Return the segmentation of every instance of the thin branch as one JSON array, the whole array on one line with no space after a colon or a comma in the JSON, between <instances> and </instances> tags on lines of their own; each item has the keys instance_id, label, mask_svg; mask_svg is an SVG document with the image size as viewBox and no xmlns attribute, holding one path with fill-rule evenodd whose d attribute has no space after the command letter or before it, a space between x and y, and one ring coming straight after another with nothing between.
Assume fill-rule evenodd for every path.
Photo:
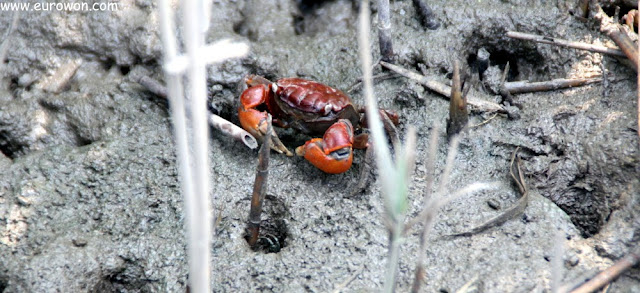
<instances>
[{"instance_id":1,"label":"thin branch","mask_svg":"<svg viewBox=\"0 0 640 293\"><path fill-rule=\"evenodd\" d=\"M167 65L174 59L177 54L177 40L174 33L175 27L171 8L168 0L159 0L159 9L161 32L164 52L163 63L169 89L168 94L173 125L174 129L182 194L185 199L185 212L189 249L188 248L190 278L191 280L190 285L191 289L196 289L192 284L197 283L200 291L207 290L209 285L209 275L203 275L191 270L196 270L200 272L205 269L210 269L208 264L199 263L194 267L193 259L196 257L198 252L193 250L190 243L201 240L200 232L209 235L209 230L199 229L197 230L191 229L189 222L208 220L204 218L193 219L190 213L190 208L192 205L186 203L194 201L195 196L194 179L191 164L192 158L189 151L184 100L183 94L182 77L177 74L173 74L167 71ZM203 236L207 238L210 236Z\"/></svg>"},{"instance_id":2,"label":"thin branch","mask_svg":"<svg viewBox=\"0 0 640 293\"><path fill-rule=\"evenodd\" d=\"M372 77L374 81L381 81L394 78L398 75L395 73L390 73L386 72L388 73L383 73L377 74ZM346 92L348 94L350 94L358 88L358 87L362 86L362 78L358 78L355 83L350 86Z\"/></svg>"},{"instance_id":3,"label":"thin branch","mask_svg":"<svg viewBox=\"0 0 640 293\"><path fill-rule=\"evenodd\" d=\"M640 262L640 255L637 250L636 252L631 252L618 261L613 265L600 273L593 278L571 292L572 293L584 293L593 292L603 287L608 284L630 268L634 266Z\"/></svg>"},{"instance_id":4,"label":"thin branch","mask_svg":"<svg viewBox=\"0 0 640 293\"><path fill-rule=\"evenodd\" d=\"M602 82L602 78L577 78L573 79L555 79L547 81L537 82L522 81L512 82L508 82L504 83L504 88L511 94L515 94L533 92L547 91L551 91L555 90L575 87L582 86L595 83Z\"/></svg>"},{"instance_id":5,"label":"thin branch","mask_svg":"<svg viewBox=\"0 0 640 293\"><path fill-rule=\"evenodd\" d=\"M387 62L393 62L394 58L393 45L392 47L391 28L390 13L389 0L377 0L378 8L378 31L380 51L383 60Z\"/></svg>"},{"instance_id":6,"label":"thin branch","mask_svg":"<svg viewBox=\"0 0 640 293\"><path fill-rule=\"evenodd\" d=\"M495 113L489 118L477 124L472 125L468 128L474 128L479 127L483 125L487 124L498 116L499 113Z\"/></svg>"},{"instance_id":7,"label":"thin branch","mask_svg":"<svg viewBox=\"0 0 640 293\"><path fill-rule=\"evenodd\" d=\"M211 113L210 112L208 120L210 125L219 130L224 134L244 143L244 144L251 149L257 148L258 144L256 140L252 135L242 128L219 116ZM167 88L156 80L147 76L140 76L142 77L136 78L138 83L143 86L152 93L162 98L167 98Z\"/></svg>"},{"instance_id":8,"label":"thin branch","mask_svg":"<svg viewBox=\"0 0 640 293\"><path fill-rule=\"evenodd\" d=\"M596 20L600 21L600 30L611 38L625 54L627 58L631 61L631 65L634 70L638 73L639 60L638 53L638 49L631 39L629 37L623 27L619 23L608 16L602 9L598 4L597 11L598 11L594 17Z\"/></svg>"},{"instance_id":9,"label":"thin branch","mask_svg":"<svg viewBox=\"0 0 640 293\"><path fill-rule=\"evenodd\" d=\"M437 81L428 78L416 72L400 67L400 66L381 61L380 64L386 68L391 70L405 77L413 80L423 85L429 89L437 93L448 99L451 92L451 87ZM486 112L494 112L507 113L507 109L496 103L483 100L472 96L467 96L467 103L479 111Z\"/></svg>"},{"instance_id":10,"label":"thin branch","mask_svg":"<svg viewBox=\"0 0 640 293\"><path fill-rule=\"evenodd\" d=\"M519 32L510 31L506 33L507 37L524 40L532 41L540 43L567 47L582 50L612 55L622 57L626 57L624 52L616 48L612 48L600 45L595 45L582 42L570 41L565 40L557 38L547 37L539 35L525 33Z\"/></svg>"},{"instance_id":11,"label":"thin branch","mask_svg":"<svg viewBox=\"0 0 640 293\"><path fill-rule=\"evenodd\" d=\"M45 78L40 82L36 84L36 87L45 91L52 93L59 93L63 91L67 86L83 62L81 58L77 58L69 61L57 68L54 73L49 76Z\"/></svg>"},{"instance_id":12,"label":"thin branch","mask_svg":"<svg viewBox=\"0 0 640 293\"><path fill-rule=\"evenodd\" d=\"M412 286L411 292L419 292L422 281L425 277L424 260L426 257L426 244L427 238L432 228L433 219L434 219L439 209L439 207L436 202L431 197L431 191L433 184L433 180L434 176L433 172L437 151L439 126L437 125L432 129L429 144L429 148L427 152L426 167L427 172L425 173L424 177L426 184L423 193L423 207L422 211L426 212L424 216L417 219L423 222L423 228L420 235L419 242L419 249L416 261L416 269Z\"/></svg>"}]
</instances>

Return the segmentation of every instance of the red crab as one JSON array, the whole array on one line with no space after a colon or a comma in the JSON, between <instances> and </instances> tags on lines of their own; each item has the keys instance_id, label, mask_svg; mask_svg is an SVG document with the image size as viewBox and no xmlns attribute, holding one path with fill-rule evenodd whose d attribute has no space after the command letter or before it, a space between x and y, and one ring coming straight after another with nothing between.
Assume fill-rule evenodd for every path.
<instances>
[{"instance_id":1,"label":"red crab","mask_svg":"<svg viewBox=\"0 0 640 293\"><path fill-rule=\"evenodd\" d=\"M275 125L286 128L291 127L307 134L319 134L324 133L323 137L310 139L302 146L296 148L296 154L304 157L312 164L324 172L334 174L346 172L352 164L352 148L366 148L368 136L364 134L354 136L354 125L359 126L366 124L361 115L364 111L364 107L356 108L348 96L341 91L314 81L297 78L283 78L273 82L257 75L249 75L244 78L248 88L242 93L240 98L239 117L242 127L258 139L262 139L267 130L267 112L271 114ZM293 155L274 134L272 138L272 149L289 156ZM386 114L394 124L398 125L398 115L392 112L381 109L381 114Z\"/></svg>"}]
</instances>

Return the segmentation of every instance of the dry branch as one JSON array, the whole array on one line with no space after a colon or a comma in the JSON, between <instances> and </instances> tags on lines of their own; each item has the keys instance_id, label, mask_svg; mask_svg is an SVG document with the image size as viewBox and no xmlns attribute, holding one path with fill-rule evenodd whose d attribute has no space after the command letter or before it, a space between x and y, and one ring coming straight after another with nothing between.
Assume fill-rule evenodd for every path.
<instances>
[{"instance_id":1,"label":"dry branch","mask_svg":"<svg viewBox=\"0 0 640 293\"><path fill-rule=\"evenodd\" d=\"M631 61L631 65L637 73L638 71L639 58L638 55L638 49L636 46L627 34L623 27L616 21L610 17L604 12L600 6L597 6L597 12L594 18L600 22L600 30L611 38L625 54L627 58Z\"/></svg>"},{"instance_id":2,"label":"dry branch","mask_svg":"<svg viewBox=\"0 0 640 293\"><path fill-rule=\"evenodd\" d=\"M506 35L511 38L533 41L539 43L555 45L594 52L612 55L616 56L625 57L626 55L620 49L607 47L605 46L589 44L582 42L569 41L561 39L532 34L524 33L520 32L509 31Z\"/></svg>"},{"instance_id":3,"label":"dry branch","mask_svg":"<svg viewBox=\"0 0 640 293\"><path fill-rule=\"evenodd\" d=\"M380 64L386 68L391 70L405 77L413 80L423 85L429 89L447 98L449 98L452 88L442 83L426 77L418 73L387 62L381 61ZM507 109L496 103L487 101L471 96L467 96L467 103L479 111L492 113L494 112L507 113Z\"/></svg>"},{"instance_id":4,"label":"dry branch","mask_svg":"<svg viewBox=\"0 0 640 293\"><path fill-rule=\"evenodd\" d=\"M525 93L529 92L550 91L560 89L570 88L575 87L586 85L599 82L602 82L602 78L578 78L574 79L556 79L548 81L538 82L521 81L513 82L508 82L504 83L504 88L511 94Z\"/></svg>"},{"instance_id":5,"label":"dry branch","mask_svg":"<svg viewBox=\"0 0 640 293\"><path fill-rule=\"evenodd\" d=\"M571 292L572 293L583 293L594 292L608 284L627 270L640 262L640 255L637 250L636 252L631 252L618 261L613 265L600 273L593 278Z\"/></svg>"},{"instance_id":6,"label":"dry branch","mask_svg":"<svg viewBox=\"0 0 640 293\"><path fill-rule=\"evenodd\" d=\"M215 114L209 113L209 117L208 121L210 125L219 130L224 134L244 143L248 147L251 149L257 148L258 144L255 138L248 132L227 120ZM167 98L167 88L158 81L147 76L143 76L136 79L140 85L144 86L147 90L156 95L163 98Z\"/></svg>"}]
</instances>

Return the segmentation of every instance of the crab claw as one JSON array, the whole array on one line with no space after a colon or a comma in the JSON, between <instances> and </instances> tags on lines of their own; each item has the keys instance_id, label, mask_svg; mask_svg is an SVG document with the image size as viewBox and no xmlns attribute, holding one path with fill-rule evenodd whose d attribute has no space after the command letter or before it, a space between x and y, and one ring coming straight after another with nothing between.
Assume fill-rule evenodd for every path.
<instances>
[{"instance_id":1,"label":"crab claw","mask_svg":"<svg viewBox=\"0 0 640 293\"><path fill-rule=\"evenodd\" d=\"M296 148L296 155L303 156L312 164L321 170L327 173L336 174L346 172L351 166L353 157L352 152L352 146L354 142L353 127L350 121L346 119L340 119L325 131L323 138L315 138L308 141L302 146Z\"/></svg>"},{"instance_id":2,"label":"crab claw","mask_svg":"<svg viewBox=\"0 0 640 293\"><path fill-rule=\"evenodd\" d=\"M238 110L239 120L242 127L256 138L262 141L264 136L267 132L267 112L262 112L254 108L263 103L269 93L267 86L255 86L247 89L241 94L241 105ZM294 156L282 143L276 133L272 130L271 148L279 153L283 153L289 156Z\"/></svg>"}]
</instances>

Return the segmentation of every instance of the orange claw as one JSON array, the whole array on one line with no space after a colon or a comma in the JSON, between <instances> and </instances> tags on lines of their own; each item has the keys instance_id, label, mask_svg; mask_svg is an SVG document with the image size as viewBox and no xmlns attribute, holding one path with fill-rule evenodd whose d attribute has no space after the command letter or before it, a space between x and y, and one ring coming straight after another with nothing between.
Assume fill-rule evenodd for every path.
<instances>
[{"instance_id":1,"label":"orange claw","mask_svg":"<svg viewBox=\"0 0 640 293\"><path fill-rule=\"evenodd\" d=\"M256 138L262 140L267 131L267 112L262 112L254 108L260 105L266 103L269 94L272 94L266 85L258 85L246 89L242 94L240 99L241 105L238 110L238 114L241 126ZM271 148L279 153L283 153L289 156L293 155L282 143L274 132L272 132Z\"/></svg>"},{"instance_id":2,"label":"orange claw","mask_svg":"<svg viewBox=\"0 0 640 293\"><path fill-rule=\"evenodd\" d=\"M341 119L327 129L322 139L320 138L315 138L308 141L304 145L297 148L295 153L299 156L303 156L312 164L321 170L327 173L336 174L346 172L351 166L353 157L352 152L352 147L354 140L352 123L346 119Z\"/></svg>"},{"instance_id":3,"label":"orange claw","mask_svg":"<svg viewBox=\"0 0 640 293\"><path fill-rule=\"evenodd\" d=\"M265 102L266 96L268 92L267 86L256 86L247 89L242 94L240 99L241 105L239 108L239 119L241 124L244 129L252 134L255 138L261 139L266 132L267 128L266 122L267 114L266 112L261 112L255 109L254 108Z\"/></svg>"}]
</instances>

